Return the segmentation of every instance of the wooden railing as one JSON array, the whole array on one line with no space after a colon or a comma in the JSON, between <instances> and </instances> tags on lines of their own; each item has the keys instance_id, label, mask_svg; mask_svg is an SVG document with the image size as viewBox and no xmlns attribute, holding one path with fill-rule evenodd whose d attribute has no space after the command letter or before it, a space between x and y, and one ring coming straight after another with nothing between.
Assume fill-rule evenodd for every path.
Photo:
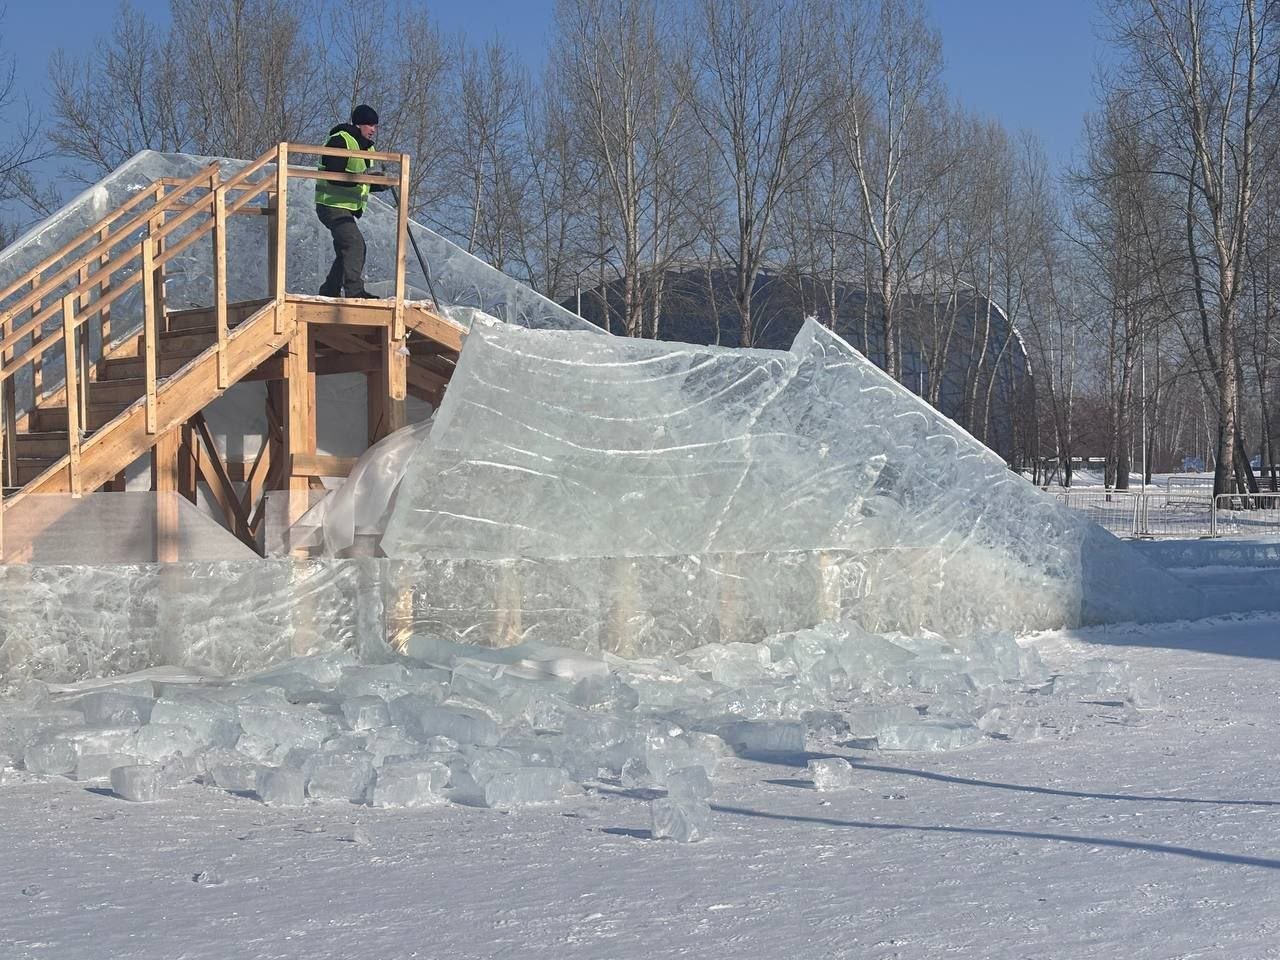
<instances>
[{"instance_id":1,"label":"wooden railing","mask_svg":"<svg viewBox=\"0 0 1280 960\"><path fill-rule=\"evenodd\" d=\"M227 221L233 215L267 215L269 232L265 246L269 293L280 307L287 289L287 200L289 179L315 179L398 187L393 338L404 338L405 253L408 236L409 157L402 154L280 143L224 182L216 161L185 180L165 179L141 191L0 292L0 407L0 487L17 487L15 438L19 425L16 380L20 371L30 367L34 386L28 413L44 398L43 364L48 351L61 350L65 360L64 396L67 413L67 460L71 493L80 495L79 465L82 427L87 424L86 385L91 378L86 349L91 322L95 322L104 357L113 332L111 307L122 297L141 286L145 382L145 421L148 434L157 432L158 337L165 314L165 266L206 236L212 240L213 288L218 389L229 387L226 357L228 335L227 258ZM396 166L398 175L335 173L289 164L297 155L354 157ZM62 322L46 336L43 327L57 315ZM276 309L276 333L281 331L283 311ZM138 230L146 231L139 243L128 240ZM111 279L126 270L123 280ZM261 196L264 205L251 206Z\"/></svg>"}]
</instances>

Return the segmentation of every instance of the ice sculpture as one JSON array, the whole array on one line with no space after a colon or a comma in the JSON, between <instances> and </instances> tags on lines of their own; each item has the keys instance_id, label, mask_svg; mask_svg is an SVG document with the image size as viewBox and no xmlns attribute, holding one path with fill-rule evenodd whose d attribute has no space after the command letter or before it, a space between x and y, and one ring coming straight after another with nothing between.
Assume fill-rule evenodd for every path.
<instances>
[{"instance_id":1,"label":"ice sculpture","mask_svg":"<svg viewBox=\"0 0 1280 960\"><path fill-rule=\"evenodd\" d=\"M841 553L833 563L859 566L860 619L874 629L934 629L951 634L984 625L1020 629L1080 623L1105 615L1121 619L1191 615L1197 602L1127 548L1011 473L996 455L893 381L821 325L809 320L789 352L725 349L476 324L429 437L410 461L382 547L392 557L544 558L566 563L574 558L738 555L777 552ZM1129 572L1114 579L1089 576L1110 558Z\"/></svg>"}]
</instances>

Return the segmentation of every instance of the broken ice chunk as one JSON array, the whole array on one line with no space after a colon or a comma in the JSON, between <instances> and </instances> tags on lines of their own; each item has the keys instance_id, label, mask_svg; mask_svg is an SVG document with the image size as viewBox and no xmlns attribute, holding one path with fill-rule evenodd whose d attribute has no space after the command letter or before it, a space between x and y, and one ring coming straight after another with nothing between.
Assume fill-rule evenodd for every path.
<instances>
[{"instance_id":1,"label":"broken ice chunk","mask_svg":"<svg viewBox=\"0 0 1280 960\"><path fill-rule=\"evenodd\" d=\"M712 792L712 785L705 769L701 766L691 766L672 771L667 777L666 784L668 797L685 800L704 800L710 797Z\"/></svg>"},{"instance_id":2,"label":"broken ice chunk","mask_svg":"<svg viewBox=\"0 0 1280 960\"><path fill-rule=\"evenodd\" d=\"M150 716L150 722L154 724L177 724L187 728L206 744L219 747L233 747L240 735L241 731L235 707L195 693L188 693L179 696L162 698L155 703Z\"/></svg>"},{"instance_id":3,"label":"broken ice chunk","mask_svg":"<svg viewBox=\"0 0 1280 960\"><path fill-rule=\"evenodd\" d=\"M131 696L108 690L90 692L80 699L78 705L84 713L86 724L92 726L116 726L127 725L140 726L150 721L154 703L150 698Z\"/></svg>"},{"instance_id":4,"label":"broken ice chunk","mask_svg":"<svg viewBox=\"0 0 1280 960\"><path fill-rule=\"evenodd\" d=\"M761 721L743 721L728 722L718 729L719 736L739 753L799 752L804 750L806 729L804 722L779 720Z\"/></svg>"},{"instance_id":5,"label":"broken ice chunk","mask_svg":"<svg viewBox=\"0 0 1280 960\"><path fill-rule=\"evenodd\" d=\"M186 726L170 723L152 723L139 728L136 749L138 757L143 760L158 761L174 755L191 756L214 745L208 740L198 735Z\"/></svg>"},{"instance_id":6,"label":"broken ice chunk","mask_svg":"<svg viewBox=\"0 0 1280 960\"><path fill-rule=\"evenodd\" d=\"M389 725L390 719L387 703L379 697L370 695L357 697L343 701L341 707L343 715L353 730L375 730Z\"/></svg>"},{"instance_id":7,"label":"broken ice chunk","mask_svg":"<svg viewBox=\"0 0 1280 960\"><path fill-rule=\"evenodd\" d=\"M133 758L125 755L101 754L82 754L77 760L73 776L76 781L84 781L99 780L109 778L113 769L129 765L133 762Z\"/></svg>"},{"instance_id":8,"label":"broken ice chunk","mask_svg":"<svg viewBox=\"0 0 1280 960\"><path fill-rule=\"evenodd\" d=\"M428 697L416 694L399 697L390 704L390 714L392 722L403 727L408 734L422 743L436 736L446 736L460 743L487 746L495 745L499 738L497 726L491 718L477 710L455 707L438 706Z\"/></svg>"},{"instance_id":9,"label":"broken ice chunk","mask_svg":"<svg viewBox=\"0 0 1280 960\"><path fill-rule=\"evenodd\" d=\"M74 742L69 739L48 733L27 746L23 755L24 765L28 772L40 775L52 775L67 776L75 769L78 757Z\"/></svg>"},{"instance_id":10,"label":"broken ice chunk","mask_svg":"<svg viewBox=\"0 0 1280 960\"><path fill-rule=\"evenodd\" d=\"M316 799L343 800L355 803L364 803L374 783L374 770L372 758L368 753L336 753L327 751L313 754L305 764L303 770L307 783L306 788L308 796Z\"/></svg>"},{"instance_id":11,"label":"broken ice chunk","mask_svg":"<svg viewBox=\"0 0 1280 960\"><path fill-rule=\"evenodd\" d=\"M275 708L266 706L248 705L239 709L240 724L245 734L271 741L277 745L277 751L284 751L296 747L315 749L337 732L337 727L332 720L302 709Z\"/></svg>"},{"instance_id":12,"label":"broken ice chunk","mask_svg":"<svg viewBox=\"0 0 1280 960\"><path fill-rule=\"evenodd\" d=\"M158 799L163 782L163 769L157 764L134 764L115 768L110 773L112 790L123 799L138 802L150 802Z\"/></svg>"},{"instance_id":13,"label":"broken ice chunk","mask_svg":"<svg viewBox=\"0 0 1280 960\"><path fill-rule=\"evenodd\" d=\"M809 775L816 790L823 791L847 788L853 785L853 768L847 761L841 758L823 758L809 761L807 767Z\"/></svg>"},{"instance_id":14,"label":"broken ice chunk","mask_svg":"<svg viewBox=\"0 0 1280 960\"><path fill-rule=\"evenodd\" d=\"M397 807L414 808L439 803L444 800L444 788L449 778L449 769L438 761L405 761L386 764L378 770L372 793L372 805L380 807Z\"/></svg>"},{"instance_id":15,"label":"broken ice chunk","mask_svg":"<svg viewBox=\"0 0 1280 960\"><path fill-rule=\"evenodd\" d=\"M484 804L490 808L503 809L512 809L523 805L554 802L561 799L563 789L568 783L568 778L564 770L558 767L521 765L496 771L489 775L483 784Z\"/></svg>"},{"instance_id":16,"label":"broken ice chunk","mask_svg":"<svg viewBox=\"0 0 1280 960\"><path fill-rule=\"evenodd\" d=\"M888 749L929 752L936 752L956 749L977 742L982 736L978 727L971 723L949 720L921 720L882 729L877 737L879 748Z\"/></svg>"},{"instance_id":17,"label":"broken ice chunk","mask_svg":"<svg viewBox=\"0 0 1280 960\"><path fill-rule=\"evenodd\" d=\"M290 767L264 767L259 769L256 780L256 792L263 803L281 806L300 806L304 804L305 778L301 770Z\"/></svg>"},{"instance_id":18,"label":"broken ice chunk","mask_svg":"<svg viewBox=\"0 0 1280 960\"><path fill-rule=\"evenodd\" d=\"M679 842L695 842L706 838L709 832L710 816L710 804L704 799L679 799L668 797L656 799L650 802L651 832L653 839L673 839Z\"/></svg>"}]
</instances>

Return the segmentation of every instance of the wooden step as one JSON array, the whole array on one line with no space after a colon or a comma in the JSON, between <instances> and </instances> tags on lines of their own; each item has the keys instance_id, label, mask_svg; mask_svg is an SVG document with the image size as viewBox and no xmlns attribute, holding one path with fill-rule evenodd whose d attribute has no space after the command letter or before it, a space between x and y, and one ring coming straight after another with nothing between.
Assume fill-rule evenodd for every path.
<instances>
[{"instance_id":1,"label":"wooden step","mask_svg":"<svg viewBox=\"0 0 1280 960\"><path fill-rule=\"evenodd\" d=\"M30 413L30 426L34 432L66 431L67 427L67 412L65 406L40 407ZM89 404L86 428L91 431L99 429L115 418L128 405L123 403L113 404L95 404Z\"/></svg>"},{"instance_id":2,"label":"wooden step","mask_svg":"<svg viewBox=\"0 0 1280 960\"><path fill-rule=\"evenodd\" d=\"M65 455L68 451L67 435L65 430L24 433L14 434L14 448L17 459L27 459L56 458Z\"/></svg>"},{"instance_id":3,"label":"wooden step","mask_svg":"<svg viewBox=\"0 0 1280 960\"><path fill-rule=\"evenodd\" d=\"M15 460L16 482L18 486L24 486L42 474L61 457L55 458L19 458Z\"/></svg>"},{"instance_id":4,"label":"wooden step","mask_svg":"<svg viewBox=\"0 0 1280 960\"><path fill-rule=\"evenodd\" d=\"M123 357L107 360L100 369L99 379L95 383L103 383L138 378L145 378L145 357ZM170 355L166 353L158 357L157 368L158 376L162 379L175 374L197 354L184 355L180 354Z\"/></svg>"},{"instance_id":5,"label":"wooden step","mask_svg":"<svg viewBox=\"0 0 1280 960\"><path fill-rule=\"evenodd\" d=\"M87 400L90 405L103 404L110 404L122 407L144 395L146 388L145 380L142 376L132 378L115 378L91 382L88 386Z\"/></svg>"},{"instance_id":6,"label":"wooden step","mask_svg":"<svg viewBox=\"0 0 1280 960\"><path fill-rule=\"evenodd\" d=\"M164 329L174 332L205 329L213 331L215 323L215 312L213 307L199 307L176 311L169 311ZM269 298L228 304L227 314L229 328L235 326L270 302Z\"/></svg>"}]
</instances>

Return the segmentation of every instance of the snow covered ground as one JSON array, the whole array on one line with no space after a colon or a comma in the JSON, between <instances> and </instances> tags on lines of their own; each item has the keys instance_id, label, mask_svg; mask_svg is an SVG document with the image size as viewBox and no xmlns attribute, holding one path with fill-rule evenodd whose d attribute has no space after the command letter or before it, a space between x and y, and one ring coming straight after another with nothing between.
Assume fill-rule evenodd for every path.
<instances>
[{"instance_id":1,"label":"snow covered ground","mask_svg":"<svg viewBox=\"0 0 1280 960\"><path fill-rule=\"evenodd\" d=\"M447 804L416 810L384 810L328 802L289 809L187 783L155 803L128 803L99 788L10 769L0 776L0 954L9 958L151 958L668 957L1280 957L1280 771L1274 763L1280 674L1280 619L1258 615L1161 626L1120 626L1030 638L1051 669L1065 676L1097 657L1121 658L1161 683L1162 708L1146 711L1106 697L1057 697L1041 717L1068 736L1030 741L991 740L949 753L870 751L834 742L807 745L812 753L721 761L715 776L710 839L689 845L650 840L649 800L661 791L596 782L582 796L510 813ZM806 779L805 763L815 756L846 756L855 767L853 788L818 793Z\"/></svg>"}]
</instances>

